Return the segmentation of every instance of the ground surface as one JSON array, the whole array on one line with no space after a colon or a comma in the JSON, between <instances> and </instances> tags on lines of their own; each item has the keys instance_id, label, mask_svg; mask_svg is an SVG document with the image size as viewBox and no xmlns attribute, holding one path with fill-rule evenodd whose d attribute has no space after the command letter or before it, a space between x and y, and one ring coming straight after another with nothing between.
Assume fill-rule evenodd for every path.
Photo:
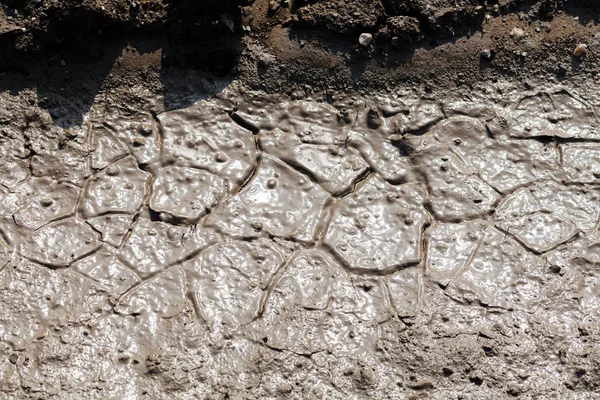
<instances>
[{"instance_id":1,"label":"ground surface","mask_svg":"<svg viewBox=\"0 0 600 400\"><path fill-rule=\"evenodd\" d=\"M256 1L252 3L161 1L120 2L98 1L4 1L0 14L0 390L6 398L187 398L242 399L273 398L478 399L521 398L592 399L598 396L600 316L600 141L597 55L599 9L592 2L446 1ZM358 44L361 33L373 34L368 46ZM587 44L585 55L573 56L577 44Z\"/></svg>"}]
</instances>

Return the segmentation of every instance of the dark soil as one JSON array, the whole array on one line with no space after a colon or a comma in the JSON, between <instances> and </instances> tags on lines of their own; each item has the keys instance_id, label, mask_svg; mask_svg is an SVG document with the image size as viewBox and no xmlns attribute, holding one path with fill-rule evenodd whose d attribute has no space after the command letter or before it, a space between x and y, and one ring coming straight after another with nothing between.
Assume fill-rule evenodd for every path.
<instances>
[{"instance_id":1,"label":"dark soil","mask_svg":"<svg viewBox=\"0 0 600 400\"><path fill-rule=\"evenodd\" d=\"M0 10L0 71L20 71L28 75L33 66L44 68L62 60L83 63L95 62L107 57L107 50L113 44L133 36L158 37L164 41L163 64L207 70L217 76L239 75L248 86L270 90L293 89L307 85L316 90L385 89L403 83L427 83L433 85L448 83L470 84L483 79L505 76L563 78L572 74L591 76L596 73L597 50L600 37L595 23L600 16L598 2L590 1L447 0L362 0L288 1L284 0L224 1L147 0L117 3L107 0L36 2L14 0L4 2ZM572 57L573 50L578 43L588 44L589 52L585 58ZM371 33L374 39L367 47L359 46L358 36L362 33ZM514 28L522 29L524 35L518 38L510 35ZM268 66L258 62L269 58ZM484 49L489 56L480 56Z\"/></svg>"}]
</instances>

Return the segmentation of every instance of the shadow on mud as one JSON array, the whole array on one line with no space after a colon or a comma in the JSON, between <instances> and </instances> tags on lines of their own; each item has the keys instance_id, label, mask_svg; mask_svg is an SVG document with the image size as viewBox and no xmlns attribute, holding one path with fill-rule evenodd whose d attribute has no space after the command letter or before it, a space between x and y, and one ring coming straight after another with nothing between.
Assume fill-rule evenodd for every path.
<instances>
[{"instance_id":1,"label":"shadow on mud","mask_svg":"<svg viewBox=\"0 0 600 400\"><path fill-rule=\"evenodd\" d=\"M190 43L178 43L165 37L145 38L136 37L126 41L111 42L105 44L97 43L96 61L92 63L82 61L77 48L67 51L61 51L39 58L37 62L23 66L5 68L0 73L0 92L8 91L15 96L24 91L31 90L36 92L39 105L49 112L55 124L65 129L82 124L84 118L100 93L110 93L112 87L135 84L146 79L155 79L155 91L164 98L164 111L185 107L221 91L231 82L239 57L239 39L227 38L211 42L211 38Z\"/></svg>"}]
</instances>

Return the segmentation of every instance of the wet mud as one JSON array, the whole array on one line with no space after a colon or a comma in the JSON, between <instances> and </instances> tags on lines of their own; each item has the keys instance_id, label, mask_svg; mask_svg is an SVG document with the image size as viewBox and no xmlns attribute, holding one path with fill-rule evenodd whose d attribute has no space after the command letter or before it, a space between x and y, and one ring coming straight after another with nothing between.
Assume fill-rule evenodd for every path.
<instances>
[{"instance_id":1,"label":"wet mud","mask_svg":"<svg viewBox=\"0 0 600 400\"><path fill-rule=\"evenodd\" d=\"M34 96L3 94L0 204L1 322L1 391L16 398L477 398L593 398L597 394L599 290L600 147L596 96L586 91L549 84L523 89L520 85L500 82L473 91L468 99L443 98L409 89L390 95L339 95L328 100L246 92L234 82L217 94L187 106L165 110L163 98L139 85L98 94L81 124L65 129L56 125Z\"/></svg>"},{"instance_id":2,"label":"wet mud","mask_svg":"<svg viewBox=\"0 0 600 400\"><path fill-rule=\"evenodd\" d=\"M30 3L14 0L0 4L0 398L26 399L597 399L600 387L600 143L597 4L584 1L405 1L397 0L205 2L155 0L119 4L103 0ZM578 43L586 43L584 55L571 54ZM357 40L366 32L372 39L366 47Z\"/></svg>"}]
</instances>

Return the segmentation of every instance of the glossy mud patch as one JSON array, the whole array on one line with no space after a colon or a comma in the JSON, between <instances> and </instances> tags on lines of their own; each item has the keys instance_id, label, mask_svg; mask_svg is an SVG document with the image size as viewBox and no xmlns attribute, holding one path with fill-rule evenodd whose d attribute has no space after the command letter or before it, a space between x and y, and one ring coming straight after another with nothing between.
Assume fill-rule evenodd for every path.
<instances>
[{"instance_id":1,"label":"glossy mud patch","mask_svg":"<svg viewBox=\"0 0 600 400\"><path fill-rule=\"evenodd\" d=\"M577 390L582 397L596 390L599 301L600 136L595 104L564 88L479 93L468 100L442 101L410 91L386 97L340 97L328 102L244 95L232 89L183 109L164 111L155 95L137 87L98 96L83 125L63 131L43 110L19 97L3 94L1 102L17 104L2 119L0 142L0 340L0 390L26 398L40 393L58 398L102 397L311 398L404 398L422 391L440 399L466 393L478 398L529 395L564 397Z\"/></svg>"}]
</instances>

